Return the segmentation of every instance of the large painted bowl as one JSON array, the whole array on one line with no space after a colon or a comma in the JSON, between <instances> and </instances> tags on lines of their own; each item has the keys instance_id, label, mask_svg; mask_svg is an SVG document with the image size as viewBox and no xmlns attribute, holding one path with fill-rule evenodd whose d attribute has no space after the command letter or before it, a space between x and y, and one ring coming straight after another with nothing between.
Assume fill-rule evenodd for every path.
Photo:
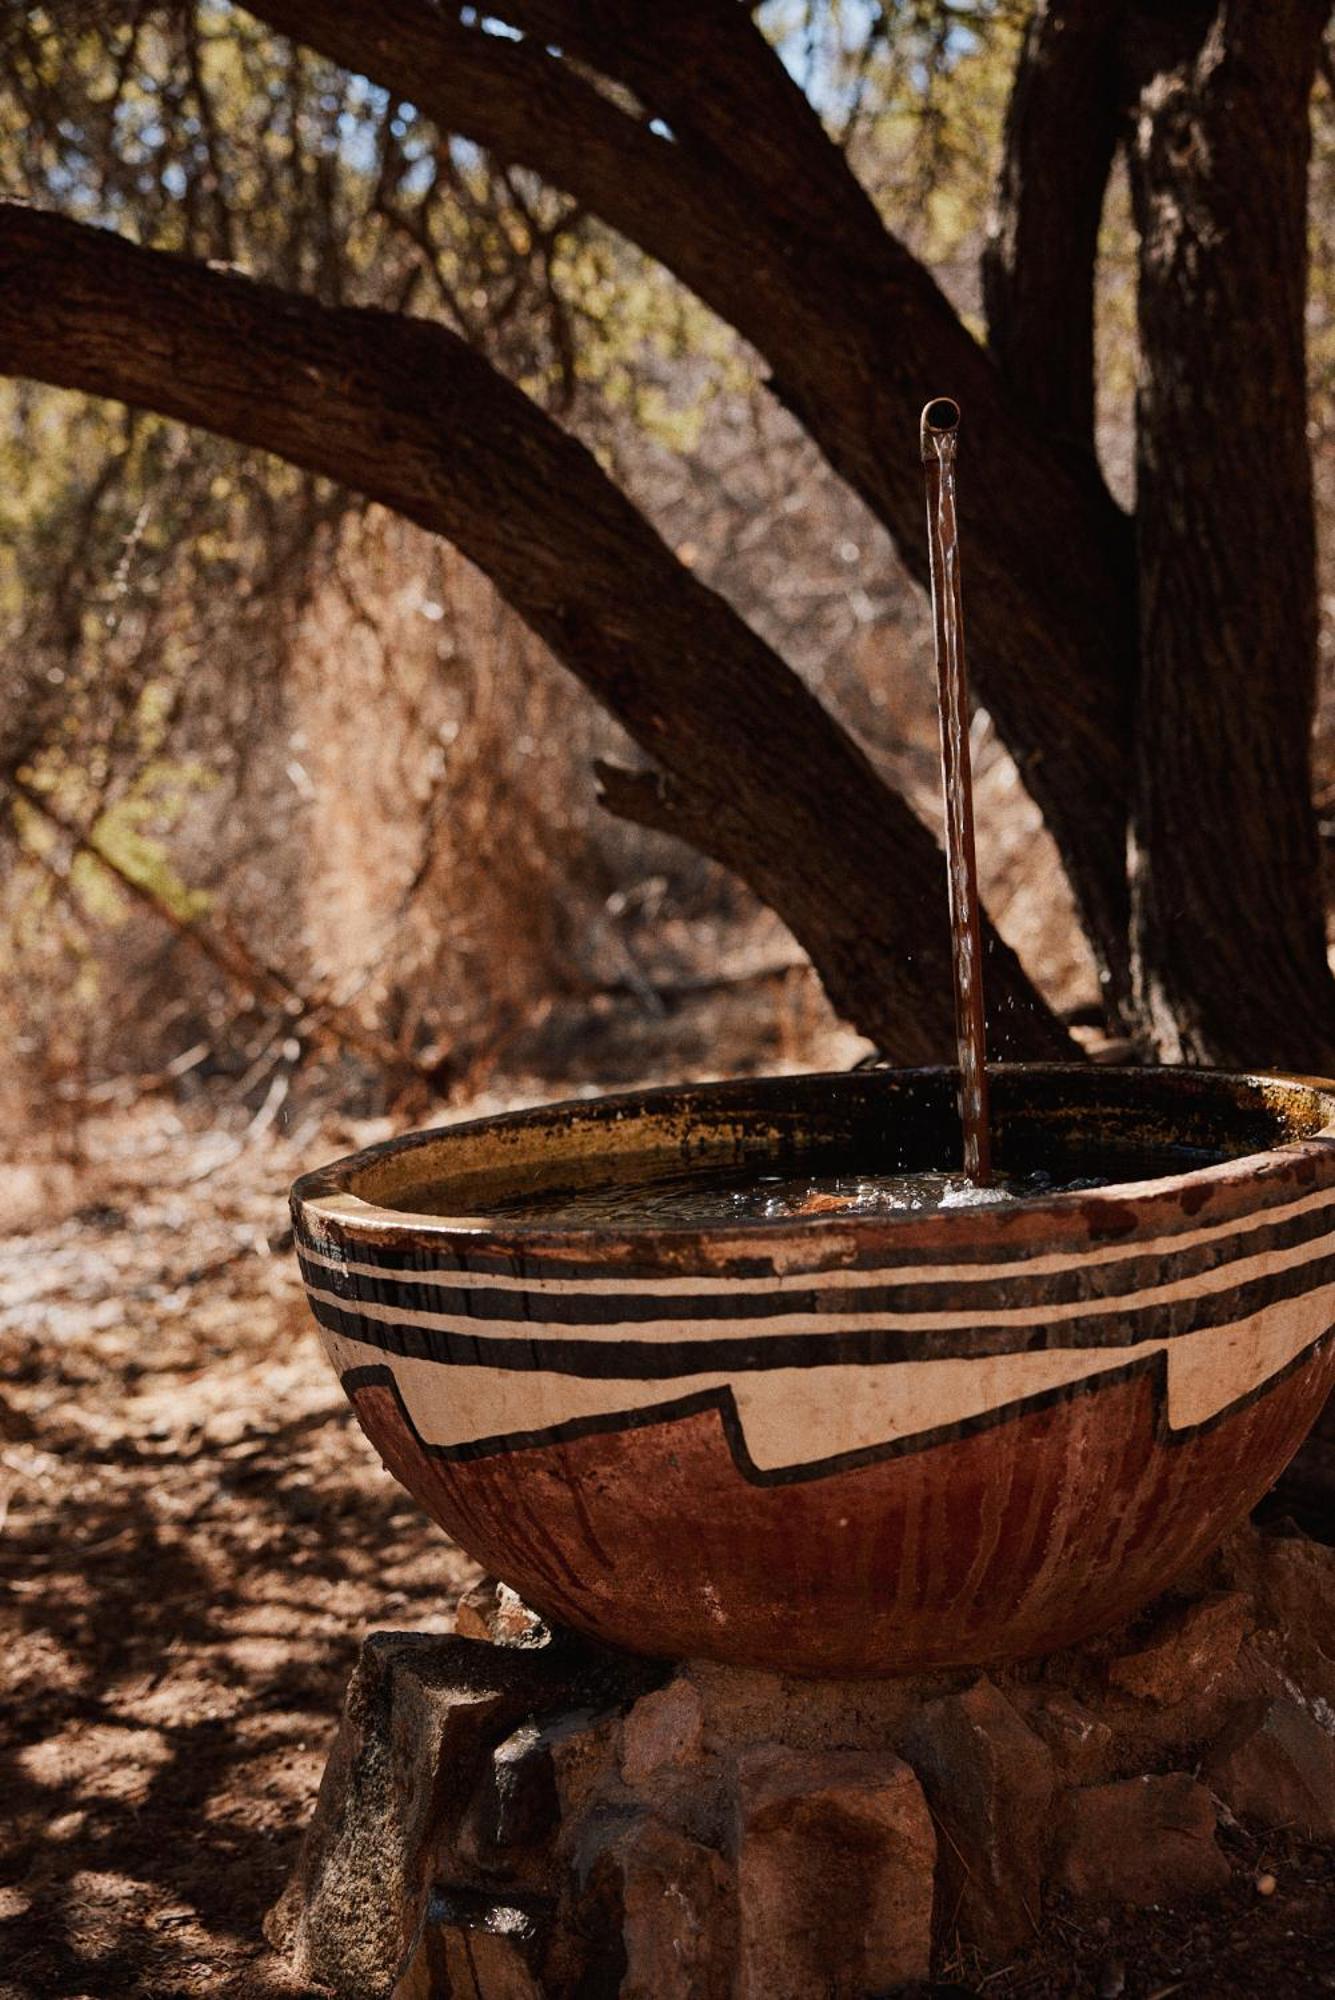
<instances>
[{"instance_id":1,"label":"large painted bowl","mask_svg":"<svg viewBox=\"0 0 1335 2000\"><path fill-rule=\"evenodd\" d=\"M1095 1157L1113 1184L995 1206L687 1226L558 1224L494 1214L517 1195L691 1168L750 1165L759 1173L941 1168L959 1156L951 1071L889 1071L734 1082L553 1106L396 1140L303 1178L293 1192L302 1275L333 1366L385 1465L460 1544L544 1614L629 1649L815 1674L864 1675L1013 1659L1064 1647L1122 1619L1203 1555L1273 1482L1317 1416L1335 1373L1335 1085L1277 1076L1001 1065L993 1074L995 1155L1014 1174Z\"/></svg>"}]
</instances>

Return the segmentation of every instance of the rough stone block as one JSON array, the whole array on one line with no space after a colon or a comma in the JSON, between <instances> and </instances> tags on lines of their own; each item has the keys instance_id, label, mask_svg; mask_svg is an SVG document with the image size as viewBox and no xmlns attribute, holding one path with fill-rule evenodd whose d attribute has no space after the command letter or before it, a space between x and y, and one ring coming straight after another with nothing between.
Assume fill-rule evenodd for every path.
<instances>
[{"instance_id":1,"label":"rough stone block","mask_svg":"<svg viewBox=\"0 0 1335 2000\"><path fill-rule=\"evenodd\" d=\"M452 2000L452 1996L467 1995L469 2000L545 2000L540 1971L545 1929L544 1915L513 1904L491 1903L467 1892L438 1891L432 1893L405 1968L395 1986L390 2000Z\"/></svg>"},{"instance_id":2,"label":"rough stone block","mask_svg":"<svg viewBox=\"0 0 1335 2000\"><path fill-rule=\"evenodd\" d=\"M1301 1537L1261 1536L1256 1543L1256 1580L1259 1609L1273 1627L1285 1668L1306 1695L1319 1697L1335 1707L1335 1548Z\"/></svg>"},{"instance_id":3,"label":"rough stone block","mask_svg":"<svg viewBox=\"0 0 1335 2000\"><path fill-rule=\"evenodd\" d=\"M698 1689L688 1680L679 1677L662 1688L647 1694L627 1714L622 1725L620 1755L621 1774L626 1784L633 1788L651 1783L657 1775L667 1770L677 1771L689 1765L700 1754L703 1726L703 1704Z\"/></svg>"},{"instance_id":4,"label":"rough stone block","mask_svg":"<svg viewBox=\"0 0 1335 2000\"><path fill-rule=\"evenodd\" d=\"M892 1754L857 1751L798 1752L769 1749L751 1752L739 1763L736 1832L739 1934L737 2000L852 2000L928 1976L936 1842L926 1799L910 1767Z\"/></svg>"},{"instance_id":5,"label":"rough stone block","mask_svg":"<svg viewBox=\"0 0 1335 2000\"><path fill-rule=\"evenodd\" d=\"M958 1685L960 1675L817 1680L693 1660L679 1669L677 1678L689 1681L701 1699L704 1739L709 1748L725 1756L767 1743L820 1751L833 1747L882 1750L892 1746L907 1720L922 1703Z\"/></svg>"},{"instance_id":6,"label":"rough stone block","mask_svg":"<svg viewBox=\"0 0 1335 2000\"><path fill-rule=\"evenodd\" d=\"M1215 1842L1216 1811L1208 1790L1184 1773L1127 1780L1068 1792L1059 1803L1053 1830L1051 1879L1075 1898L1096 1903L1164 1904L1222 1888L1230 1879L1229 1865Z\"/></svg>"},{"instance_id":7,"label":"rough stone block","mask_svg":"<svg viewBox=\"0 0 1335 2000\"><path fill-rule=\"evenodd\" d=\"M619 2000L731 2000L737 1947L737 1910L733 1869L722 1855L694 1841L646 1811L599 1813L587 1825L576 1862L574 1929L584 1935L588 1955L575 1974L553 1982L580 1995L615 1991Z\"/></svg>"},{"instance_id":8,"label":"rough stone block","mask_svg":"<svg viewBox=\"0 0 1335 2000\"><path fill-rule=\"evenodd\" d=\"M481 1773L447 1860L457 1872L499 1876L525 1888L554 1892L558 1876L563 1827L575 1828L594 1795L616 1784L621 1717L618 1707L601 1712L582 1709L527 1723L495 1747Z\"/></svg>"},{"instance_id":9,"label":"rough stone block","mask_svg":"<svg viewBox=\"0 0 1335 2000\"><path fill-rule=\"evenodd\" d=\"M966 1691L927 1704L908 1725L901 1746L918 1775L941 1832L937 1916L938 1929L947 1937L955 1932L990 1960L1007 1955L1034 1933L1040 1916L1043 1836L1056 1786L1053 1753L991 1682L982 1679Z\"/></svg>"},{"instance_id":10,"label":"rough stone block","mask_svg":"<svg viewBox=\"0 0 1335 2000\"><path fill-rule=\"evenodd\" d=\"M1242 1641L1254 1621L1249 1599L1243 1592L1233 1591L1206 1595L1166 1618L1146 1645L1109 1663L1109 1684L1137 1699L1165 1707L1203 1696L1235 1664Z\"/></svg>"},{"instance_id":11,"label":"rough stone block","mask_svg":"<svg viewBox=\"0 0 1335 2000\"><path fill-rule=\"evenodd\" d=\"M1109 1775L1115 1748L1113 1733L1107 1724L1064 1689L1042 1687L1017 1689L1011 1699L1026 1723L1047 1746L1052 1755L1058 1776L1071 1785L1091 1784Z\"/></svg>"},{"instance_id":12,"label":"rough stone block","mask_svg":"<svg viewBox=\"0 0 1335 2000\"><path fill-rule=\"evenodd\" d=\"M484 1643L491 1642L490 1621L494 1614L499 1583L495 1577L485 1576L461 1596L456 1606L454 1627L455 1635Z\"/></svg>"},{"instance_id":13,"label":"rough stone block","mask_svg":"<svg viewBox=\"0 0 1335 2000\"><path fill-rule=\"evenodd\" d=\"M530 1722L504 1739L492 1752L480 1776L452 1849L454 1868L500 1877L527 1888L551 1887L554 1843L559 1832L561 1813L549 1744L541 1724Z\"/></svg>"},{"instance_id":14,"label":"rough stone block","mask_svg":"<svg viewBox=\"0 0 1335 2000\"><path fill-rule=\"evenodd\" d=\"M404 1970L421 1928L437 1857L456 1831L494 1745L525 1722L598 1699L627 1702L646 1685L645 1667L568 1639L537 1650L483 1646L458 1637L381 1633L367 1639L348 1689L344 1714L294 1876L264 1927L271 1943L288 1954L300 1976L323 1981L343 2000L385 2000Z\"/></svg>"},{"instance_id":15,"label":"rough stone block","mask_svg":"<svg viewBox=\"0 0 1335 2000\"><path fill-rule=\"evenodd\" d=\"M549 1759L563 1822L572 1822L606 1786L608 1780L615 1777L622 1722L619 1708L604 1709L588 1708L574 1709L554 1719L542 1730L540 1748Z\"/></svg>"},{"instance_id":16,"label":"rough stone block","mask_svg":"<svg viewBox=\"0 0 1335 2000\"><path fill-rule=\"evenodd\" d=\"M519 1596L512 1588L493 1577L484 1577L462 1597L456 1609L455 1635L486 1643L530 1648L549 1644L552 1635L549 1627Z\"/></svg>"},{"instance_id":17,"label":"rough stone block","mask_svg":"<svg viewBox=\"0 0 1335 2000\"><path fill-rule=\"evenodd\" d=\"M1204 1761L1202 1776L1233 1813L1269 1828L1291 1827L1309 1839L1335 1840L1335 1734L1296 1702L1278 1700L1251 1704L1233 1718Z\"/></svg>"}]
</instances>

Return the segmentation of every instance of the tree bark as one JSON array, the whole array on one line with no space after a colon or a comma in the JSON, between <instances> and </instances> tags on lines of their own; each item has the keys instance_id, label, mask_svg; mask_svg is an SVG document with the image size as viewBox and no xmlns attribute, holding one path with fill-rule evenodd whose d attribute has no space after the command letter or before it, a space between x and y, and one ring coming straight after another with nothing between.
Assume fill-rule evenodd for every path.
<instances>
[{"instance_id":1,"label":"tree bark","mask_svg":"<svg viewBox=\"0 0 1335 2000\"><path fill-rule=\"evenodd\" d=\"M664 264L755 346L773 370L773 385L834 466L885 523L914 576L927 582L927 553L915 449L917 414L929 394L947 392L963 404L966 422L960 520L969 562L971 673L1058 845L1112 1000L1129 991L1125 851L1134 637L1129 581L1130 529L1089 462L1076 469L1039 431L923 267L887 231L847 162L744 8L728 0L688 0L668 10L617 0L513 0L501 13L527 35L517 42L461 24L457 11L422 0L380 0L373 17L332 0L253 0L253 11L273 26L410 100L442 126L552 180ZM671 129L669 138L601 96L554 48L567 51L630 88Z\"/></svg>"},{"instance_id":2,"label":"tree bark","mask_svg":"<svg viewBox=\"0 0 1335 2000\"><path fill-rule=\"evenodd\" d=\"M727 604L682 566L586 451L445 327L403 316L327 308L220 269L138 248L106 232L13 204L0 204L0 369L121 399L266 449L356 489L454 541L655 760L662 824L674 828L746 879L807 948L836 1008L900 1061L934 1060L950 1049L950 967L943 864L938 845L800 681ZM994 1053L1069 1057L1072 1044L994 932L989 939L988 978Z\"/></svg>"},{"instance_id":3,"label":"tree bark","mask_svg":"<svg viewBox=\"0 0 1335 2000\"><path fill-rule=\"evenodd\" d=\"M1094 402L1094 300L1099 231L1105 192L1119 134L1120 112L1114 38L1125 0L1038 0L1021 49L1008 107L1003 154L982 268L989 346L1007 382L1054 443L1067 447L1086 477L1095 465Z\"/></svg>"},{"instance_id":4,"label":"tree bark","mask_svg":"<svg viewBox=\"0 0 1335 2000\"><path fill-rule=\"evenodd\" d=\"M1138 1006L1146 1029L1167 1059L1327 1067L1335 1066L1335 988L1327 966L1319 856L1309 777L1317 615L1304 349L1309 95L1328 5L1316 0L1220 0L1215 4L1137 12L1125 40L1138 89L1129 150L1139 250L1140 384L1137 405L1140 672L1132 826L1133 936Z\"/></svg>"}]
</instances>

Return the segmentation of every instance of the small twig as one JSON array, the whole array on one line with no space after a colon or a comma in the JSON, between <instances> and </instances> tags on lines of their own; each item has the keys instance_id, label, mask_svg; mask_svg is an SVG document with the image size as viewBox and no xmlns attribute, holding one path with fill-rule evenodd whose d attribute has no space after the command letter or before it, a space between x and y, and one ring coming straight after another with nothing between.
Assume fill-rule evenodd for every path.
<instances>
[{"instance_id":1,"label":"small twig","mask_svg":"<svg viewBox=\"0 0 1335 2000\"><path fill-rule=\"evenodd\" d=\"M94 860L131 895L177 935L245 991L256 1003L280 1010L296 1033L353 1049L390 1074L406 1075L436 1093L440 1071L424 1064L359 1021L331 999L307 995L289 975L259 959L245 941L229 930L207 928L198 919L182 917L170 904L103 849L93 833L83 831L64 816L48 798L15 775L8 782L16 795L76 849ZM37 854L38 863L68 890L68 878L49 856Z\"/></svg>"},{"instance_id":2,"label":"small twig","mask_svg":"<svg viewBox=\"0 0 1335 2000\"><path fill-rule=\"evenodd\" d=\"M245 1130L244 1137L247 1143L253 1143L269 1129L286 1099L291 1087L291 1068L275 1075L263 1103Z\"/></svg>"}]
</instances>

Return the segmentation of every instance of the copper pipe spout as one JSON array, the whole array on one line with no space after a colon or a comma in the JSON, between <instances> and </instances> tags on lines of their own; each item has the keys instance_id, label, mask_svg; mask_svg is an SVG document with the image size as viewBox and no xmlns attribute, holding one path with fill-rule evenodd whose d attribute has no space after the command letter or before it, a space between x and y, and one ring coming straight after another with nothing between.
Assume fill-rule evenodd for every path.
<instances>
[{"instance_id":1,"label":"copper pipe spout","mask_svg":"<svg viewBox=\"0 0 1335 2000\"><path fill-rule=\"evenodd\" d=\"M930 400L923 408L920 423L920 451L924 465L937 463L935 442L937 438L947 436L958 431L961 418L960 406L951 398L941 397Z\"/></svg>"}]
</instances>

